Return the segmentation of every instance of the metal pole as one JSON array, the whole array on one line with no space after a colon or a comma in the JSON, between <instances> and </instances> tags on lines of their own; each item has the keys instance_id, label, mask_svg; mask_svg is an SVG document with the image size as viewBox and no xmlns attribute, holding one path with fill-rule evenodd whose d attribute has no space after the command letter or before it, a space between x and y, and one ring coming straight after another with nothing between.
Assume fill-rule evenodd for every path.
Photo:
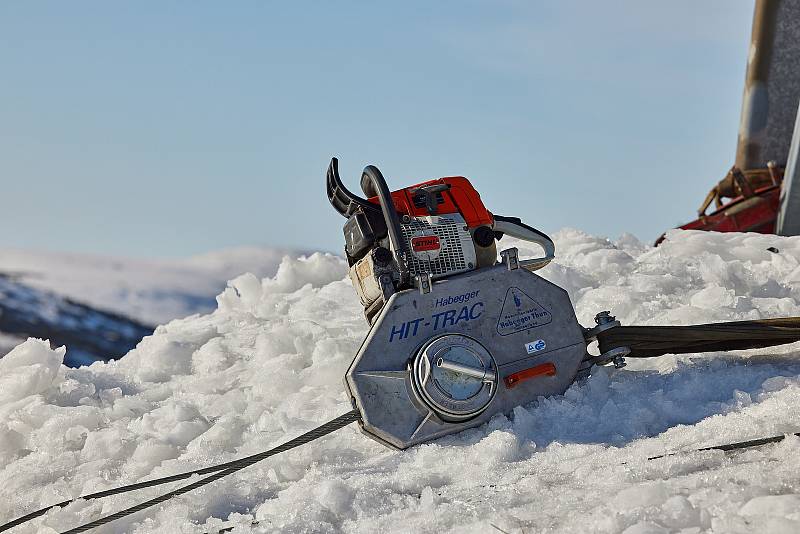
<instances>
[{"instance_id":1,"label":"metal pole","mask_svg":"<svg viewBox=\"0 0 800 534\"><path fill-rule=\"evenodd\" d=\"M800 2L793 0L756 0L746 76L736 156L736 166L743 170L766 168L768 161L773 161L780 167L786 166L791 138L800 94L800 15Z\"/></svg>"}]
</instances>

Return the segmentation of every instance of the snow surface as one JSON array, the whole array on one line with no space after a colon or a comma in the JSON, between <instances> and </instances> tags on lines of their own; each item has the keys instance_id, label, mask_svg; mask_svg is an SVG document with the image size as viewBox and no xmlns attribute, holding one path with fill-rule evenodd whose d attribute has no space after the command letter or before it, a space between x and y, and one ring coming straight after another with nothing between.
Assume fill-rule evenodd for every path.
<instances>
[{"instance_id":1,"label":"snow surface","mask_svg":"<svg viewBox=\"0 0 800 534\"><path fill-rule=\"evenodd\" d=\"M800 431L800 347L793 345L747 352L676 356L632 362L622 370L602 368L561 396L540 399L477 428L402 452L390 450L360 434L354 424L314 443L264 461L202 489L103 528L101 532L212 532L235 525L234 532L585 532L637 534L671 532L800 532L800 438L789 437L781 443L733 453L691 451L697 447ZM350 410L341 378L367 330L356 295L344 277L346 265L336 256L317 254L305 259L284 259L275 277L239 276L219 297L215 313L169 322L121 360L72 370L59 365L63 352L31 339L0 360L0 523L52 502L131 482L163 476L265 450ZM555 236L559 259L540 273L568 290L583 324L588 325L596 312L610 308L624 324L676 324L800 315L800 238L674 231L659 249L647 248L628 235L615 242L564 229ZM77 502L15 531L58 532L157 495L164 487L96 501ZM647 457L677 451L687 452L648 462Z\"/></svg>"},{"instance_id":2,"label":"snow surface","mask_svg":"<svg viewBox=\"0 0 800 534\"><path fill-rule=\"evenodd\" d=\"M11 335L6 333L0 332L0 355L3 355L7 353L16 346L21 343L25 340L17 336Z\"/></svg>"},{"instance_id":3,"label":"snow surface","mask_svg":"<svg viewBox=\"0 0 800 534\"><path fill-rule=\"evenodd\" d=\"M119 313L151 325L159 324L196 313L209 313L216 308L214 297L225 288L227 281L245 272L250 272L261 277L274 275L284 256L298 257L303 251L262 247L237 247L180 259L149 260L84 254L8 249L0 250L0 272L12 275L18 280L36 288L52 291L75 300L101 309Z\"/></svg>"}]
</instances>

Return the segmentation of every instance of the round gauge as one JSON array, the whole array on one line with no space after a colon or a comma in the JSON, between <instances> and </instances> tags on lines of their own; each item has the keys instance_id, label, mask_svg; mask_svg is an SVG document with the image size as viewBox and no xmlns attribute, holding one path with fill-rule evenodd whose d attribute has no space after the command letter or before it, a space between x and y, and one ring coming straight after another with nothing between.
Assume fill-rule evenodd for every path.
<instances>
[{"instance_id":1,"label":"round gauge","mask_svg":"<svg viewBox=\"0 0 800 534\"><path fill-rule=\"evenodd\" d=\"M479 414L488 407L497 389L497 371L495 362L490 353L477 341L470 337L458 334L447 334L430 340L420 349L414 360L412 372L412 382L418 397L438 415L445 420L466 420Z\"/></svg>"}]
</instances>

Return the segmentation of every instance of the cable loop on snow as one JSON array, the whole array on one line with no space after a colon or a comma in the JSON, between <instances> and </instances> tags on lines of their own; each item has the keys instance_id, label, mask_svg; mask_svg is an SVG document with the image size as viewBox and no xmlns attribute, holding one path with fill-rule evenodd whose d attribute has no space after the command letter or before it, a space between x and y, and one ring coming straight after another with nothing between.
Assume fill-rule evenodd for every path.
<instances>
[{"instance_id":1,"label":"cable loop on snow","mask_svg":"<svg viewBox=\"0 0 800 534\"><path fill-rule=\"evenodd\" d=\"M62 507L78 500L90 500L156 486L189 478L195 475L214 473L193 483L169 492L142 503L69 530L61 534L69 534L83 532L145 509L208 484L269 457L316 440L345 426L360 419L359 410L352 410L308 432L272 449L237 460L148 481L141 482L98 492L59 503L33 512L0 526L0 533L43 515L54 507Z\"/></svg>"}]
</instances>

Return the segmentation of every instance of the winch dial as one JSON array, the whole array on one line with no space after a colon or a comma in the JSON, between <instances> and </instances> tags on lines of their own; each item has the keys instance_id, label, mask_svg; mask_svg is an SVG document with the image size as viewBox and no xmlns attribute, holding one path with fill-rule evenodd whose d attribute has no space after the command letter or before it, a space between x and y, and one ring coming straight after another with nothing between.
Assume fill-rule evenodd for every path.
<instances>
[{"instance_id":1,"label":"winch dial","mask_svg":"<svg viewBox=\"0 0 800 534\"><path fill-rule=\"evenodd\" d=\"M431 408L442 419L455 421L464 420L474 417L487 408L497 391L497 370L495 362L488 350L473 338L458 334L447 334L430 340L420 349L412 364L412 381L415 391L422 402Z\"/></svg>"}]
</instances>

